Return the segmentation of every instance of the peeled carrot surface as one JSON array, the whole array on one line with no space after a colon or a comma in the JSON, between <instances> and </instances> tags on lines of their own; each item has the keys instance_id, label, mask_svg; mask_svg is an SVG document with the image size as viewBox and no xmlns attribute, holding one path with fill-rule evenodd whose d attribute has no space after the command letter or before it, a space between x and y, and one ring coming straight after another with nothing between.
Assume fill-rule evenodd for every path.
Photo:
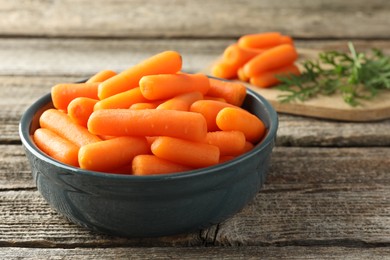
<instances>
[{"instance_id":1,"label":"peeled carrot surface","mask_svg":"<svg viewBox=\"0 0 390 260\"><path fill-rule=\"evenodd\" d=\"M43 112L39 120L40 126L33 135L34 141L41 150L58 161L88 170L118 174L151 175L186 171L206 167L230 160L252 149L261 139L265 130L261 120L240 107L243 103L247 94L245 86L237 82L229 82L207 77L203 74L190 74L181 72L182 61L179 52L167 51L153 56L126 70L117 74L109 70L100 71L90 78L87 83L57 84L51 91L54 107Z\"/></svg>"},{"instance_id":2,"label":"peeled carrot surface","mask_svg":"<svg viewBox=\"0 0 390 260\"><path fill-rule=\"evenodd\" d=\"M99 135L128 136L169 136L197 141L202 140L205 138L207 131L207 124L202 114L184 111L151 109L145 110L117 109L104 109L93 112L88 121L88 130L92 133Z\"/></svg>"},{"instance_id":3,"label":"peeled carrot surface","mask_svg":"<svg viewBox=\"0 0 390 260\"><path fill-rule=\"evenodd\" d=\"M104 81L116 75L117 75L117 73L111 70L102 70L91 77L85 82L88 83L99 83Z\"/></svg>"},{"instance_id":4,"label":"peeled carrot surface","mask_svg":"<svg viewBox=\"0 0 390 260\"><path fill-rule=\"evenodd\" d=\"M99 85L98 94L100 99L103 99L121 92L129 90L138 86L139 85L139 81L142 77L147 75L162 74L168 74L175 73L181 70L182 66L182 60L181 56L178 52L172 51L166 51L155 55L122 72L117 75L110 78L103 82Z\"/></svg>"},{"instance_id":5,"label":"peeled carrot surface","mask_svg":"<svg viewBox=\"0 0 390 260\"><path fill-rule=\"evenodd\" d=\"M188 171L193 169L193 168L172 162L158 157L154 155L148 155L142 154L144 155L139 155L134 158L132 164L132 173L135 175L150 175L157 174L174 173Z\"/></svg>"},{"instance_id":6,"label":"peeled carrot surface","mask_svg":"<svg viewBox=\"0 0 390 260\"><path fill-rule=\"evenodd\" d=\"M218 147L211 145L199 142L195 142L166 136L161 136L163 137L159 137L152 143L151 148L153 154L160 158L162 158L172 162L184 165L190 167L198 168L211 166L216 164L219 162L220 152Z\"/></svg>"},{"instance_id":7,"label":"peeled carrot surface","mask_svg":"<svg viewBox=\"0 0 390 260\"><path fill-rule=\"evenodd\" d=\"M65 164L77 167L79 165L78 160L78 153L79 149L76 145L54 133L53 131L43 128L39 128L34 132L33 139L36 145L44 152L55 159Z\"/></svg>"},{"instance_id":8,"label":"peeled carrot surface","mask_svg":"<svg viewBox=\"0 0 390 260\"><path fill-rule=\"evenodd\" d=\"M143 77L139 82L141 92L143 96L150 100L155 100L172 98L178 95L186 93L198 91L202 94L206 94L210 86L208 77L202 74L187 74L181 73L179 74L168 74L152 75Z\"/></svg>"},{"instance_id":9,"label":"peeled carrot surface","mask_svg":"<svg viewBox=\"0 0 390 260\"><path fill-rule=\"evenodd\" d=\"M261 73L255 76L250 78L250 83L255 86L262 88L267 88L272 86L280 82L277 76L288 76L292 74L294 75L298 75L301 73L300 72L296 65L292 64L272 70Z\"/></svg>"},{"instance_id":10,"label":"peeled carrot surface","mask_svg":"<svg viewBox=\"0 0 390 260\"><path fill-rule=\"evenodd\" d=\"M238 41L238 45L241 47L251 48L255 48L264 49L276 46L280 44L283 40L282 39L282 35L278 32L270 32L266 33L258 33L245 35L240 37Z\"/></svg>"},{"instance_id":11,"label":"peeled carrot surface","mask_svg":"<svg viewBox=\"0 0 390 260\"><path fill-rule=\"evenodd\" d=\"M78 156L78 160L82 169L84 169L104 172L107 171L114 170L129 164L136 155L148 153L150 150L145 137L118 137L116 138L89 144L81 147Z\"/></svg>"},{"instance_id":12,"label":"peeled carrot surface","mask_svg":"<svg viewBox=\"0 0 390 260\"><path fill-rule=\"evenodd\" d=\"M74 83L70 84L67 83L63 84L59 84L51 88L51 94L54 107L58 109L66 111L69 104L72 100L78 97L86 97L94 99L98 99L98 83Z\"/></svg>"},{"instance_id":13,"label":"peeled carrot surface","mask_svg":"<svg viewBox=\"0 0 390 260\"><path fill-rule=\"evenodd\" d=\"M39 123L41 127L48 129L71 142L77 146L80 147L87 144L101 141L101 139L95 135L91 133L84 127L74 122L66 113L59 111L55 109L47 109L40 117Z\"/></svg>"}]
</instances>

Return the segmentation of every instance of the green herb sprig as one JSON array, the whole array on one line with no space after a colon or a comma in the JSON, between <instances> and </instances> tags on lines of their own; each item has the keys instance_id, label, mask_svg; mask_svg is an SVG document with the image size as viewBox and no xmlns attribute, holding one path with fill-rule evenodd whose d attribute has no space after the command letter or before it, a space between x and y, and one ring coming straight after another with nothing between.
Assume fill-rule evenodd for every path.
<instances>
[{"instance_id":1,"label":"green herb sprig","mask_svg":"<svg viewBox=\"0 0 390 260\"><path fill-rule=\"evenodd\" d=\"M288 94L283 94L278 97L281 102L304 101L319 95L331 95L337 93L341 93L344 101L351 106L359 106L360 100L373 98L383 89L390 90L390 57L384 55L379 49L373 49L371 55L367 55L363 53L356 52L354 45L349 41L348 46L350 53L346 53L335 51L320 52L317 60L307 60L302 63L304 69L300 76L293 75L278 77L281 83L276 88Z\"/></svg>"}]
</instances>

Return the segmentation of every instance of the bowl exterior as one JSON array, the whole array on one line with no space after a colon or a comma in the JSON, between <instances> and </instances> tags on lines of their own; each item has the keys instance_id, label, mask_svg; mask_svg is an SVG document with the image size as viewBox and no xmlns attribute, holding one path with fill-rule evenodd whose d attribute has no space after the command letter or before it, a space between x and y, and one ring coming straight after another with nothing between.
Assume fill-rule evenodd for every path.
<instances>
[{"instance_id":1,"label":"bowl exterior","mask_svg":"<svg viewBox=\"0 0 390 260\"><path fill-rule=\"evenodd\" d=\"M185 173L163 175L149 178L145 177L111 174L106 174L82 170L59 163L44 155L33 143L30 136L33 130L37 128L37 119L42 111L51 106L50 95L42 98L27 110L21 121L20 128L20 135L31 167L34 180L39 191L48 203L56 210L75 223L93 230L109 234L131 237L146 237L171 235L198 230L223 221L239 211L258 193L265 180L271 155L275 142L277 123L277 115L266 101L250 92L245 103L247 109L256 114L265 122L268 128L267 137L250 152L231 161L201 170L197 170Z\"/></svg>"}]
</instances>

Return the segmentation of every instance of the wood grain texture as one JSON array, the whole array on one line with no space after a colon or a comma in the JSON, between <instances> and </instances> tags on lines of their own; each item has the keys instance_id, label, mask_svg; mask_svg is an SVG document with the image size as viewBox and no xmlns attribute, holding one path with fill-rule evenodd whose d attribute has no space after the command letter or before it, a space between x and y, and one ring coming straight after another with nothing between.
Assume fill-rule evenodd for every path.
<instances>
[{"instance_id":1,"label":"wood grain texture","mask_svg":"<svg viewBox=\"0 0 390 260\"><path fill-rule=\"evenodd\" d=\"M378 260L390 255L390 249L385 247L359 249L354 248L331 246L327 247L323 246L304 247L298 246L274 247L261 247L249 246L247 247L150 247L146 248L132 247L100 248L74 248L70 249L54 248L21 248L9 247L3 248L0 252L0 258L5 259L24 259L24 258L40 260L44 257L55 259L132 259L195 259L233 259L231 260L242 259L252 260L259 259L273 259L277 260L282 259L304 259L348 259L352 260L357 259L367 259Z\"/></svg>"},{"instance_id":2,"label":"wood grain texture","mask_svg":"<svg viewBox=\"0 0 390 260\"><path fill-rule=\"evenodd\" d=\"M74 225L51 209L32 185L27 163L23 163L18 171L10 169L14 176L1 169L0 176L8 186L0 187L0 246L67 247L90 246L108 247L117 246L201 246L205 245L226 246L269 246L310 245L377 246L390 245L390 188L390 148L319 148L277 147L273 154L267 182L260 193L239 213L227 221L198 232L170 237L150 239L128 239L97 234ZM30 184L31 189L24 189Z\"/></svg>"},{"instance_id":3,"label":"wood grain texture","mask_svg":"<svg viewBox=\"0 0 390 260\"><path fill-rule=\"evenodd\" d=\"M282 1L284 0L269 1L263 0L257 1L243 0L245 1L224 0L210 1L206 0L194 1L189 0L179 1L175 0L159 1L124 0L96 1L92 4L88 0L76 1L72 0L56 1L48 1L44 0L32 1L25 0L16 2L4 0L0 2L0 35L87 37L237 37L244 34L262 31L278 31L300 37L323 38L345 37L364 38L390 38L388 13L390 9L390 3L385 0L372 0L368 2L364 0L342 1L333 0L329 1L316 0Z\"/></svg>"}]
</instances>

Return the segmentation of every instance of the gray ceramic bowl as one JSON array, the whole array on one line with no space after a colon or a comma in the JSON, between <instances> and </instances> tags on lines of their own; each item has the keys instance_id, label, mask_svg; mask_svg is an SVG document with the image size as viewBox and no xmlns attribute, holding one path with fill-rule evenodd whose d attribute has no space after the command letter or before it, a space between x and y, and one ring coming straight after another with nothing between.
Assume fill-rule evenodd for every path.
<instances>
[{"instance_id":1,"label":"gray ceramic bowl","mask_svg":"<svg viewBox=\"0 0 390 260\"><path fill-rule=\"evenodd\" d=\"M34 180L39 191L46 200L52 207L75 223L93 230L109 234L131 237L142 237L163 236L195 231L223 221L242 209L258 192L265 180L272 150L274 146L278 124L277 113L265 99L248 89L248 94L244 104L245 108L256 115L264 121L268 130L264 139L251 151L228 162L211 167L181 173L152 176L139 176L112 174L89 171L65 165L49 157L39 150L32 140L31 135L38 126L38 119L42 112L52 106L50 93L37 100L23 115L19 127L20 137L30 163Z\"/></svg>"}]
</instances>

